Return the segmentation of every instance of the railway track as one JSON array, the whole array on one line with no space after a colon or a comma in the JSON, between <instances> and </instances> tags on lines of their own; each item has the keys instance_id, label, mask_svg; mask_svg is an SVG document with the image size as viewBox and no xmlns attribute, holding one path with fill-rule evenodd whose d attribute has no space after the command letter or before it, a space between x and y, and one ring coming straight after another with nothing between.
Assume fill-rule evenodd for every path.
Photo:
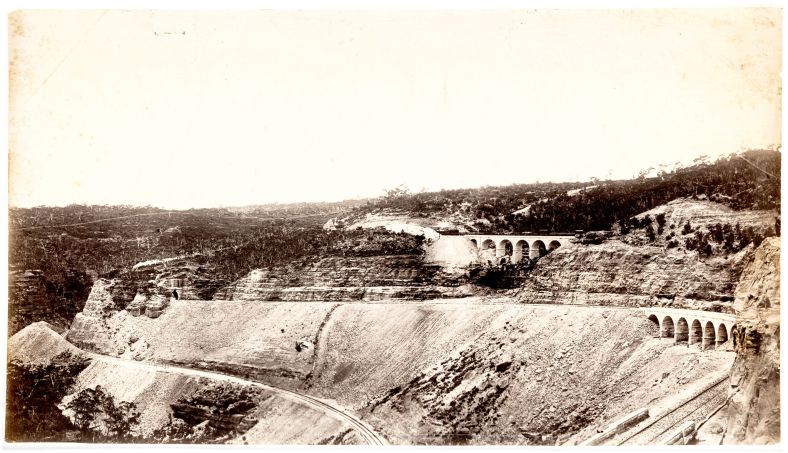
<instances>
[{"instance_id":1,"label":"railway track","mask_svg":"<svg viewBox=\"0 0 788 453\"><path fill-rule=\"evenodd\" d=\"M698 420L703 418L727 399L728 376L726 375L711 383L703 391L684 401L676 407L661 414L653 419L647 419L647 424L636 427L637 431L624 433L625 438L617 440L616 445L655 445L664 442L674 429L684 422L692 417Z\"/></svg>"}]
</instances>

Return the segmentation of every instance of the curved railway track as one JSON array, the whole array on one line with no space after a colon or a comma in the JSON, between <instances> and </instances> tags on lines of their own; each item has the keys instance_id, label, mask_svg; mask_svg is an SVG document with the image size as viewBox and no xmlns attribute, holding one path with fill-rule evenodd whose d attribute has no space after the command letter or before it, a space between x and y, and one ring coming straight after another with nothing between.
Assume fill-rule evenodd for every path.
<instances>
[{"instance_id":1,"label":"curved railway track","mask_svg":"<svg viewBox=\"0 0 788 453\"><path fill-rule=\"evenodd\" d=\"M317 398L282 388L245 379L225 373L161 364L142 362L88 352L84 352L87 356L95 360L107 363L127 366L161 372L180 374L232 382L244 385L249 385L265 389L292 401L296 401L311 407L348 424L365 442L371 445L387 445L386 440L368 425L355 416L339 408L333 406Z\"/></svg>"}]
</instances>

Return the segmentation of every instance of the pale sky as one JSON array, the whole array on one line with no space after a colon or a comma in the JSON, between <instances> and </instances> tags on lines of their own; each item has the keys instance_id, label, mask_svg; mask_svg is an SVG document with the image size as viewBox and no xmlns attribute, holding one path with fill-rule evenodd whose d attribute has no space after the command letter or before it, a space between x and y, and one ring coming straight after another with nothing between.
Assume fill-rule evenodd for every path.
<instances>
[{"instance_id":1,"label":"pale sky","mask_svg":"<svg viewBox=\"0 0 788 453\"><path fill-rule=\"evenodd\" d=\"M717 10L382 12L204 12L86 11L14 13L9 20L11 69L9 203L13 206L88 204L139 204L175 208L228 206L274 202L323 201L382 195L384 190L404 183L414 190L628 177L649 166L780 144L781 15L778 9Z\"/></svg>"}]
</instances>

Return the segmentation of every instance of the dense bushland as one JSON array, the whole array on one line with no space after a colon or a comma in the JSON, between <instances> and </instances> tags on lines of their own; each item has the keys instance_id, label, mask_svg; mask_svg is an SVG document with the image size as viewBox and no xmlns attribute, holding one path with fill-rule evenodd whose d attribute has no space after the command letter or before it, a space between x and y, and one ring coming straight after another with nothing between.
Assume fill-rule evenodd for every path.
<instances>
[{"instance_id":1,"label":"dense bushland","mask_svg":"<svg viewBox=\"0 0 788 453\"><path fill-rule=\"evenodd\" d=\"M75 360L71 357L58 356L49 365L27 365L12 361L8 364L7 373L6 402L6 440L12 442L47 441L63 441L79 439L79 430L61 411L57 406L73 385L77 375L87 366L87 362Z\"/></svg>"},{"instance_id":2,"label":"dense bushland","mask_svg":"<svg viewBox=\"0 0 788 453\"><path fill-rule=\"evenodd\" d=\"M470 219L485 220L475 224L483 232L502 232L600 230L610 229L614 223L633 216L680 197L693 197L706 198L729 206L734 209L780 209L780 179L781 157L779 151L754 150L721 158L715 162L699 164L669 172L664 172L655 177L621 181L600 181L560 184L545 183L409 194L401 190L393 190L382 200L369 203L363 210L388 208L420 215L439 213L466 215ZM583 187L591 187L570 195L566 191ZM528 214L512 214L517 210L528 207Z\"/></svg>"},{"instance_id":3,"label":"dense bushland","mask_svg":"<svg viewBox=\"0 0 788 453\"><path fill-rule=\"evenodd\" d=\"M9 257L11 270L17 270L19 275L13 275L10 296L10 335L34 321L44 320L65 329L75 313L80 312L96 277L120 277L127 280L140 279L130 270L134 264L150 260L178 257L198 262L198 276L208 281L230 283L256 268L270 267L325 255L353 255L418 253L421 239L385 232L341 231L327 232L321 227L328 218L322 211L341 207L342 203L318 204L312 209L299 205L289 211L298 214L285 219L250 216L263 208L246 209L242 214L226 209L211 209L171 212L151 208L107 207L72 206L64 208L11 209L12 220ZM50 224L47 211L55 221L67 222L81 219L83 223L76 225ZM35 270L36 279L23 276L23 270ZM216 288L210 284L204 296L209 297ZM319 216L300 213L320 210Z\"/></svg>"},{"instance_id":4,"label":"dense bushland","mask_svg":"<svg viewBox=\"0 0 788 453\"><path fill-rule=\"evenodd\" d=\"M118 402L100 386L82 389L62 407L73 414L71 419L65 416L59 406L65 396L71 392L77 376L90 362L64 353L46 365L23 364L15 361L9 362L6 408L6 440L12 442L72 441L77 442L131 442L143 440L132 432L139 422L140 415L134 403L123 401Z\"/></svg>"}]
</instances>

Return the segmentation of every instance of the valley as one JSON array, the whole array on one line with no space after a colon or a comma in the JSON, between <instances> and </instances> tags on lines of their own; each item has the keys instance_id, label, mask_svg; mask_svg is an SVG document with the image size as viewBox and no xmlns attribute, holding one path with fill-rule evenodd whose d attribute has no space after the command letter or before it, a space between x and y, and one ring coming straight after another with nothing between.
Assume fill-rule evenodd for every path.
<instances>
[{"instance_id":1,"label":"valley","mask_svg":"<svg viewBox=\"0 0 788 453\"><path fill-rule=\"evenodd\" d=\"M101 229L109 241L95 242L96 234L82 230L83 239L99 247L130 235L148 234L132 256L145 258L131 264L123 253L111 272L97 272L94 257L69 256L88 265L64 268L85 277L56 280L46 270L18 267L12 294L13 326L8 348L16 382L41 378L69 383L45 393L36 404L58 414L57 425L34 428L63 441L96 440L163 443L443 445L617 445L762 443L777 436L778 412L758 408L759 423L740 418L743 406L778 399L779 353L779 239L773 210L737 209L699 196L687 196L653 207L605 230L564 233L471 230L479 221L444 215L427 215L366 205L337 218L335 211L274 221L246 218L237 234L226 230L232 223L218 213L202 218L180 214L150 231L143 222L160 222L155 212L72 223L52 228ZM61 244L45 228L29 228L21 244ZM602 184L571 196L589 198L606 187ZM70 312L49 304L49 300L68 300ZM205 234L225 238L206 249ZM159 244L158 256L141 253L150 244ZM91 407L89 397L112 402Z\"/></svg>"}]
</instances>

